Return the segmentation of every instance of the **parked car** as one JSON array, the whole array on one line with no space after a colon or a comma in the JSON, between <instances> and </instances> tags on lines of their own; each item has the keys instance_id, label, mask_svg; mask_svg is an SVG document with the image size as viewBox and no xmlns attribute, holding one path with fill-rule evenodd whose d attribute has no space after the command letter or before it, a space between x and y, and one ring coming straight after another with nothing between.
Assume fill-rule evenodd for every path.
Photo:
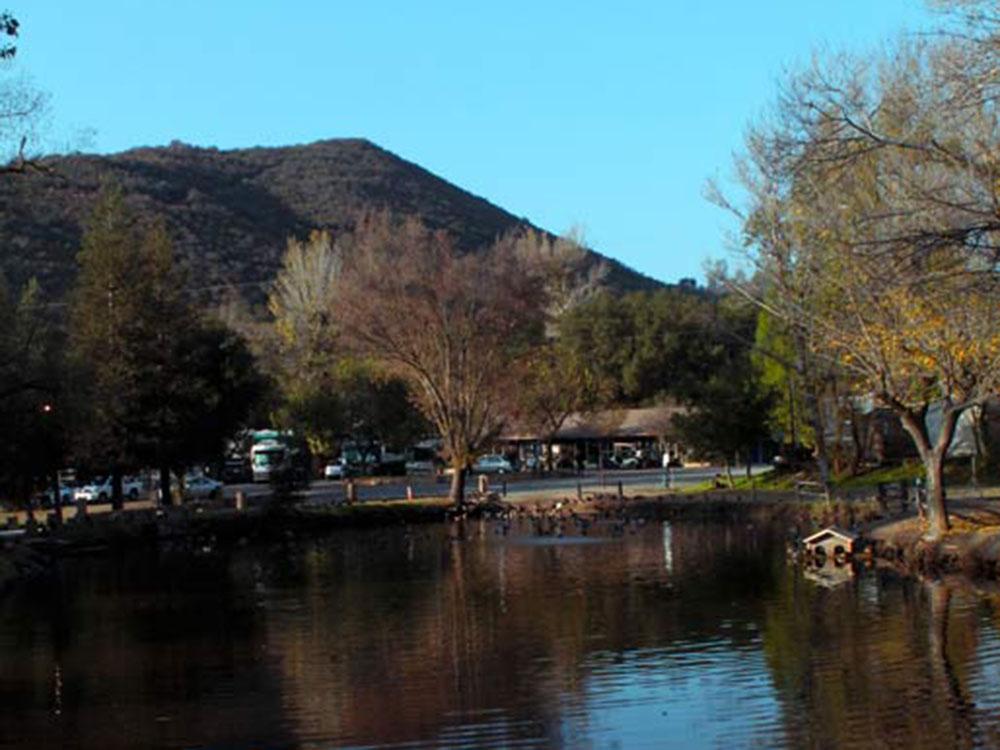
<instances>
[{"instance_id":1,"label":"parked car","mask_svg":"<svg viewBox=\"0 0 1000 750\"><path fill-rule=\"evenodd\" d=\"M184 493L185 499L190 499L194 500L203 499L215 499L221 497L223 489L223 483L213 478L198 474L199 475L186 475L184 482Z\"/></svg>"},{"instance_id":2,"label":"parked car","mask_svg":"<svg viewBox=\"0 0 1000 750\"><path fill-rule=\"evenodd\" d=\"M84 485L76 489L73 496L75 502L82 500L88 503L104 503L109 502L112 496L112 485L111 476L106 477L98 477L90 483ZM122 477L122 492L125 499L130 500L137 500L145 489L144 484L141 480L131 477Z\"/></svg>"},{"instance_id":3,"label":"parked car","mask_svg":"<svg viewBox=\"0 0 1000 750\"><path fill-rule=\"evenodd\" d=\"M221 498L224 490L224 483L199 471L184 474L183 485L183 491L181 491L182 484L178 476L171 472L170 483L172 497L177 498L179 493L182 500L196 500ZM162 491L158 478L155 478L154 483L157 499L162 501Z\"/></svg>"},{"instance_id":4,"label":"parked car","mask_svg":"<svg viewBox=\"0 0 1000 750\"><path fill-rule=\"evenodd\" d=\"M414 459L405 462L405 470L407 475L422 474L436 474L438 466L434 460L428 459Z\"/></svg>"},{"instance_id":5,"label":"parked car","mask_svg":"<svg viewBox=\"0 0 1000 750\"><path fill-rule=\"evenodd\" d=\"M472 472L480 474L487 474L494 473L501 474L513 472L513 466L505 457L495 454L489 454L480 457L472 466Z\"/></svg>"},{"instance_id":6,"label":"parked car","mask_svg":"<svg viewBox=\"0 0 1000 750\"><path fill-rule=\"evenodd\" d=\"M345 462L341 459L335 462L327 464L324 468L323 475L326 480L333 480L342 479L348 476L348 470Z\"/></svg>"},{"instance_id":7,"label":"parked car","mask_svg":"<svg viewBox=\"0 0 1000 750\"><path fill-rule=\"evenodd\" d=\"M619 468L623 470L629 470L641 468L641 462L640 458L634 455L628 455L621 458L618 463Z\"/></svg>"}]
</instances>

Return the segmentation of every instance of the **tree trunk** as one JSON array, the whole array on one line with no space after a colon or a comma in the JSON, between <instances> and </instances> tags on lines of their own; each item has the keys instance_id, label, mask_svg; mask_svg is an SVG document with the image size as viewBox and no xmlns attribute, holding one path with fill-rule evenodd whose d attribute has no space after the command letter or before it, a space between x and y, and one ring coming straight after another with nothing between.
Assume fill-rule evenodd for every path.
<instances>
[{"instance_id":1,"label":"tree trunk","mask_svg":"<svg viewBox=\"0 0 1000 750\"><path fill-rule=\"evenodd\" d=\"M946 505L943 477L943 457L935 451L931 451L928 457L924 459L925 469L927 476L927 517L930 536L937 538L943 535L950 527Z\"/></svg>"},{"instance_id":2,"label":"tree trunk","mask_svg":"<svg viewBox=\"0 0 1000 750\"><path fill-rule=\"evenodd\" d=\"M796 401L796 397L794 378L794 372L790 370L786 370L786 376L788 380L788 395L789 417L789 431L791 446L798 447L799 441L797 428Z\"/></svg>"},{"instance_id":3,"label":"tree trunk","mask_svg":"<svg viewBox=\"0 0 1000 750\"><path fill-rule=\"evenodd\" d=\"M830 494L830 472L829 459L825 436L825 425L821 412L819 398L811 386L807 391L807 408L809 419L814 435L814 453L820 482L824 489L824 493L829 500Z\"/></svg>"},{"instance_id":4,"label":"tree trunk","mask_svg":"<svg viewBox=\"0 0 1000 750\"><path fill-rule=\"evenodd\" d=\"M833 446L830 452L831 454L834 475L838 476L843 474L845 466L843 451L843 419L841 397L837 387L837 378L830 377L831 398L834 405Z\"/></svg>"},{"instance_id":5,"label":"tree trunk","mask_svg":"<svg viewBox=\"0 0 1000 750\"><path fill-rule=\"evenodd\" d=\"M797 369L803 379L805 418L813 429L814 437L814 453L820 482L824 489L825 498L830 499L830 475L829 460L825 436L825 425L820 404L820 392L821 384L817 383L808 354L808 349L805 341L801 336L797 336L795 340L798 352L798 365Z\"/></svg>"},{"instance_id":6,"label":"tree trunk","mask_svg":"<svg viewBox=\"0 0 1000 750\"><path fill-rule=\"evenodd\" d=\"M121 511L124 507L124 498L122 488L122 470L117 466L112 473L111 489L112 493L111 502L113 511Z\"/></svg>"},{"instance_id":7,"label":"tree trunk","mask_svg":"<svg viewBox=\"0 0 1000 750\"><path fill-rule=\"evenodd\" d=\"M975 452L973 456L973 483L978 485L980 469L991 467L991 459L988 429L986 422L986 405L972 408L972 423L975 446Z\"/></svg>"},{"instance_id":8,"label":"tree trunk","mask_svg":"<svg viewBox=\"0 0 1000 750\"><path fill-rule=\"evenodd\" d=\"M861 414L859 410L851 407L851 434L854 447L851 468L851 475L856 477L860 472L868 444L869 429L869 418Z\"/></svg>"},{"instance_id":9,"label":"tree trunk","mask_svg":"<svg viewBox=\"0 0 1000 750\"><path fill-rule=\"evenodd\" d=\"M551 474L554 469L553 442L550 436L546 441L546 471Z\"/></svg>"},{"instance_id":10,"label":"tree trunk","mask_svg":"<svg viewBox=\"0 0 1000 750\"><path fill-rule=\"evenodd\" d=\"M461 506L464 502L464 495L466 474L467 470L464 465L460 468L455 466L453 472L449 498L452 504L457 507Z\"/></svg>"},{"instance_id":11,"label":"tree trunk","mask_svg":"<svg viewBox=\"0 0 1000 750\"><path fill-rule=\"evenodd\" d=\"M729 487L731 490L734 486L734 479L732 473L732 462L727 458L724 464L725 471Z\"/></svg>"},{"instance_id":12,"label":"tree trunk","mask_svg":"<svg viewBox=\"0 0 1000 750\"><path fill-rule=\"evenodd\" d=\"M947 510L943 474L943 465L954 434L960 411L945 406L942 412L940 433L932 446L925 422L927 408L908 410L899 414L904 427L913 440L925 469L927 485L927 535L929 539L937 539L944 535L950 527Z\"/></svg>"},{"instance_id":13,"label":"tree trunk","mask_svg":"<svg viewBox=\"0 0 1000 750\"><path fill-rule=\"evenodd\" d=\"M170 466L164 465L159 466L159 475L160 495L159 504L163 507L169 507L173 505L173 498L171 490Z\"/></svg>"}]
</instances>

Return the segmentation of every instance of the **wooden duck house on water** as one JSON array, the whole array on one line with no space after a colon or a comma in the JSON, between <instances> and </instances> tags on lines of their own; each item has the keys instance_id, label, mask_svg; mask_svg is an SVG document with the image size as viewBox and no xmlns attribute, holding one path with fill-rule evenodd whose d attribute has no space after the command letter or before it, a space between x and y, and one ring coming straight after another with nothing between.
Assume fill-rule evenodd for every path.
<instances>
[{"instance_id":1,"label":"wooden duck house on water","mask_svg":"<svg viewBox=\"0 0 1000 750\"><path fill-rule=\"evenodd\" d=\"M859 538L858 534L835 527L828 527L806 538L802 541L806 554L811 555L821 554L828 557L842 556L849 556L853 554L855 544Z\"/></svg>"}]
</instances>

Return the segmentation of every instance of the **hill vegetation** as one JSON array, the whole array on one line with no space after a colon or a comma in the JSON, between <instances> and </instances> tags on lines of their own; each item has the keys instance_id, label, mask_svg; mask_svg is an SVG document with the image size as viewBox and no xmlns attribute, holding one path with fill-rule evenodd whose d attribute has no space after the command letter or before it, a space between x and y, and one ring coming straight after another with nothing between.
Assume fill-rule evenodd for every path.
<instances>
[{"instance_id":1,"label":"hill vegetation","mask_svg":"<svg viewBox=\"0 0 1000 750\"><path fill-rule=\"evenodd\" d=\"M110 156L78 155L47 158L43 163L50 171L17 175L0 183L0 269L16 287L35 276L49 299L63 296L73 283L83 223L93 210L101 185L111 180L122 188L132 212L145 224L163 218L185 270L208 294L228 285L238 286L251 300L262 300L281 263L288 237L306 238L311 230L350 231L364 212L387 210L395 214L418 217L428 228L449 230L461 250L476 250L490 245L499 235L531 224L367 141L358 139L337 139L299 146L222 151L212 148L198 148L175 142L164 148L141 148ZM660 284L594 252L588 264L607 266L602 275L604 285L617 292L654 289Z\"/></svg>"}]
</instances>

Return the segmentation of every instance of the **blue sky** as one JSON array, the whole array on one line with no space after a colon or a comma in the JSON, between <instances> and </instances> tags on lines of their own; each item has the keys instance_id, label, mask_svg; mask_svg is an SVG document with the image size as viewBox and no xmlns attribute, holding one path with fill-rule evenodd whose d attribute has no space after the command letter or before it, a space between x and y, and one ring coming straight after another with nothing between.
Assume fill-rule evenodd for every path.
<instances>
[{"instance_id":1,"label":"blue sky","mask_svg":"<svg viewBox=\"0 0 1000 750\"><path fill-rule=\"evenodd\" d=\"M108 152L178 140L222 148L300 143L335 137L364 137L545 228L557 232L582 224L590 245L662 281L701 275L703 259L725 257L724 231L732 223L701 196L707 177L726 178L748 122L770 103L783 68L806 61L815 47L860 48L928 24L929 15L918 0L811 0L592 2L363 1L139 0L7 0L23 26L19 62L53 98L53 142L73 141L78 130L93 129L89 150Z\"/></svg>"}]
</instances>

